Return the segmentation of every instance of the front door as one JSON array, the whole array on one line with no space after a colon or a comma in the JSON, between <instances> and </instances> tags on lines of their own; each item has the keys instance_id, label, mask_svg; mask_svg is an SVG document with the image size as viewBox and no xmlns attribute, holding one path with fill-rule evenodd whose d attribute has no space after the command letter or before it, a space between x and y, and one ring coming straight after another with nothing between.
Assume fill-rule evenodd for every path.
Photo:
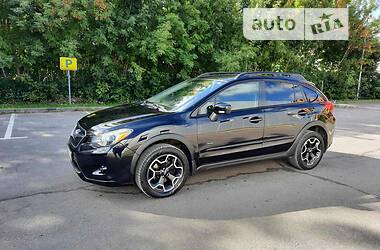
<instances>
[{"instance_id":1,"label":"front door","mask_svg":"<svg viewBox=\"0 0 380 250\"><path fill-rule=\"evenodd\" d=\"M240 153L261 148L264 128L264 116L263 112L259 107L259 96L260 82L256 81L245 81L247 82L238 83L228 87L210 98L206 103L201 106L197 119L198 135L198 147L200 163L203 164L211 162L215 162L228 160L232 160L237 157L243 157ZM226 103L231 105L231 114L220 114L216 121L210 121L209 114L212 106L217 103Z\"/></svg>"}]
</instances>

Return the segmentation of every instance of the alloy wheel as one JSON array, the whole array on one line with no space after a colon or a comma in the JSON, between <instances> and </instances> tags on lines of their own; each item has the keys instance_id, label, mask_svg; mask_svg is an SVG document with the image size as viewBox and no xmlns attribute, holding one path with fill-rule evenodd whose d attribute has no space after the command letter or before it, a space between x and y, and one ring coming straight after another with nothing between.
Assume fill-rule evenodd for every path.
<instances>
[{"instance_id":1,"label":"alloy wheel","mask_svg":"<svg viewBox=\"0 0 380 250\"><path fill-rule=\"evenodd\" d=\"M322 151L320 148L320 145L321 143L319 139L315 137L312 137L305 141L305 142L302 147L301 154L301 160L308 166L310 166L317 162L320 157L321 157Z\"/></svg>"},{"instance_id":2,"label":"alloy wheel","mask_svg":"<svg viewBox=\"0 0 380 250\"><path fill-rule=\"evenodd\" d=\"M154 159L150 165L147 172L147 178L149 186L154 190L160 192L169 192L176 188L180 183L183 178L184 170L183 165L180 159L176 156L172 154L163 154Z\"/></svg>"}]
</instances>

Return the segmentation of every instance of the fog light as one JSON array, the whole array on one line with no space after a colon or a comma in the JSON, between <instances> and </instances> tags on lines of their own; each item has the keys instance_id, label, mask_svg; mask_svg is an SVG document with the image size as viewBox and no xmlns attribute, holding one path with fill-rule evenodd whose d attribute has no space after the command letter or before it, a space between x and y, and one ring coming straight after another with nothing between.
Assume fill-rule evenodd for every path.
<instances>
[{"instance_id":1,"label":"fog light","mask_svg":"<svg viewBox=\"0 0 380 250\"><path fill-rule=\"evenodd\" d=\"M101 176L105 175L105 170L106 172L108 168L106 167L108 166L101 166L100 168L92 173L92 175Z\"/></svg>"}]
</instances>

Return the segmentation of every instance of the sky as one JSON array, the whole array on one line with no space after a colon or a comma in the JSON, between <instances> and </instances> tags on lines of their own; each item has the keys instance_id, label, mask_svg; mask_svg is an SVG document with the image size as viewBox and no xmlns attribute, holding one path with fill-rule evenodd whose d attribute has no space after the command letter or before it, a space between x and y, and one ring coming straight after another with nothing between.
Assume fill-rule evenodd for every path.
<instances>
[{"instance_id":1,"label":"sky","mask_svg":"<svg viewBox=\"0 0 380 250\"><path fill-rule=\"evenodd\" d=\"M377 0L377 8L374 12L373 15L375 18L380 16L380 0Z\"/></svg>"}]
</instances>

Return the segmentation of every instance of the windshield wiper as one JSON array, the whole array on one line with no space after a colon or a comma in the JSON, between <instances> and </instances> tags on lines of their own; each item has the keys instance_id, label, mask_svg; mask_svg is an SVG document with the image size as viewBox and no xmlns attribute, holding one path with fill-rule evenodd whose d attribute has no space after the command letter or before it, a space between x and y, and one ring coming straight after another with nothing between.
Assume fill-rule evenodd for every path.
<instances>
[{"instance_id":1,"label":"windshield wiper","mask_svg":"<svg viewBox=\"0 0 380 250\"><path fill-rule=\"evenodd\" d=\"M159 111L163 111L165 112L167 111L162 105L146 100L141 104L148 106L150 106L154 108Z\"/></svg>"}]
</instances>

